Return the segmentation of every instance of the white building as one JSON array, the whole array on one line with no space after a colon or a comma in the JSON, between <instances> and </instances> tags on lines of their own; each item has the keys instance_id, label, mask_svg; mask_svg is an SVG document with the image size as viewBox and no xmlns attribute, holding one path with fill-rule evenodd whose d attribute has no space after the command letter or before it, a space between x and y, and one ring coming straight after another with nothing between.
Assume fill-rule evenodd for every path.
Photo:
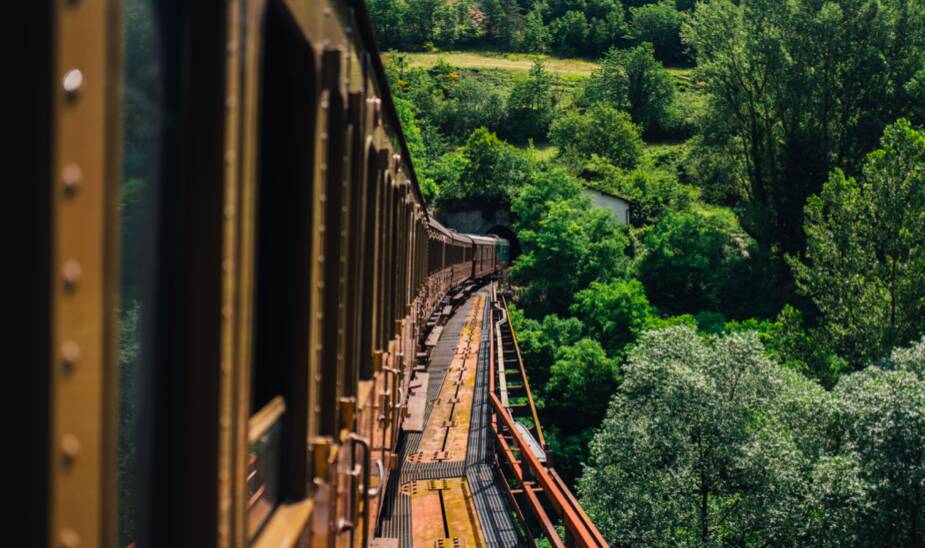
<instances>
[{"instance_id":1,"label":"white building","mask_svg":"<svg viewBox=\"0 0 925 548\"><path fill-rule=\"evenodd\" d=\"M625 224L630 224L631 214L630 210L631 206L630 202L619 196L592 188L586 186L585 192L591 199L593 206L610 210L618 222Z\"/></svg>"}]
</instances>

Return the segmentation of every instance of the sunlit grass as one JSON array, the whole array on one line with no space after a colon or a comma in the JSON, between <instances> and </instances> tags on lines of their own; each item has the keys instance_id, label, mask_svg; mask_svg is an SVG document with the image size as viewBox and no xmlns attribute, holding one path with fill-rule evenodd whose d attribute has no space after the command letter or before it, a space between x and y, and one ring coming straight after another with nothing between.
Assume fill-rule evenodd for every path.
<instances>
[{"instance_id":1,"label":"sunlit grass","mask_svg":"<svg viewBox=\"0 0 925 548\"><path fill-rule=\"evenodd\" d=\"M432 67L441 59L450 64L461 68L498 69L514 72L527 73L532 66L535 59L541 59L549 72L562 76L587 77L598 67L597 63L585 59L569 58L562 58L546 55L516 53L455 51L428 53L406 53L411 67Z\"/></svg>"}]
</instances>

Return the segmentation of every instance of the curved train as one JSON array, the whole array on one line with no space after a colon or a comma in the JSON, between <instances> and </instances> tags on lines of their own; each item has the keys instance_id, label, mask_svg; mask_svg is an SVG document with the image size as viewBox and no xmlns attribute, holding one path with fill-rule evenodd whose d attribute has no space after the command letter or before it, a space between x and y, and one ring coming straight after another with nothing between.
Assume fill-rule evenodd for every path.
<instances>
[{"instance_id":1,"label":"curved train","mask_svg":"<svg viewBox=\"0 0 925 548\"><path fill-rule=\"evenodd\" d=\"M26 267L12 306L32 332L15 343L25 363L34 364L23 383L31 393L25 450L28 455L27 545L86 546L369 546L405 411L408 384L432 316L445 309L449 297L501 272L508 264L509 242L497 237L459 234L440 225L424 206L362 0L230 0L215 2L168 0L87 0L26 3L20 23L41 47L29 50L21 100L24 131L21 182L11 203L27 204L5 218L22 237L11 258Z\"/></svg>"}]
</instances>

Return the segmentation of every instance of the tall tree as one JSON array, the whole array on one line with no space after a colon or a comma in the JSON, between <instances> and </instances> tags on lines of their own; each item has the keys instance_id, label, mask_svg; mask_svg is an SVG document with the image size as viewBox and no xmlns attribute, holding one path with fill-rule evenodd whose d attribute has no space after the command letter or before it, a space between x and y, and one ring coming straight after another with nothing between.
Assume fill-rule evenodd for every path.
<instances>
[{"instance_id":1,"label":"tall tree","mask_svg":"<svg viewBox=\"0 0 925 548\"><path fill-rule=\"evenodd\" d=\"M788 2L769 0L716 1L699 3L681 32L697 61L697 75L704 83L714 133L724 134L745 167L749 183L742 216L743 223L761 245L782 255L803 250L802 209L806 197L817 192L832 166L841 166L851 175L857 173L862 155L876 147L876 137L888 123L896 118L903 101L898 99L914 73L909 67L925 63L925 37L922 4L898 0L796 0Z\"/></svg>"},{"instance_id":2,"label":"tall tree","mask_svg":"<svg viewBox=\"0 0 925 548\"><path fill-rule=\"evenodd\" d=\"M705 340L691 328L682 326L645 333L631 352L623 369L624 379L591 446L591 462L580 482L579 492L595 523L612 543L655 546L774 545L799 544L801 461L807 449L818 445L810 419L827 406L826 392L777 367L768 359L755 333L743 332ZM790 428L807 428L797 437L788 434Z\"/></svg>"},{"instance_id":3,"label":"tall tree","mask_svg":"<svg viewBox=\"0 0 925 548\"><path fill-rule=\"evenodd\" d=\"M804 259L794 258L790 261L800 290L810 297L823 314L825 329L842 355L858 365L881 358L893 347L918 338L925 330L925 283L921 274L925 271L925 133L915 131L905 120L886 129L881 148L868 156L861 175L858 179L846 177L840 170L832 173L819 195L810 198L806 207L807 252Z\"/></svg>"},{"instance_id":4,"label":"tall tree","mask_svg":"<svg viewBox=\"0 0 925 548\"><path fill-rule=\"evenodd\" d=\"M681 13L676 9L674 0L663 0L638 7L631 7L629 11L631 16L630 33L634 40L639 43L651 43L654 47L654 53L662 62L678 62L683 61L685 57L680 35L682 19Z\"/></svg>"},{"instance_id":5,"label":"tall tree","mask_svg":"<svg viewBox=\"0 0 925 548\"><path fill-rule=\"evenodd\" d=\"M588 104L599 101L605 101L616 107L629 112L634 123L641 125L647 131L656 131L664 126L665 116L675 96L675 89L671 77L661 63L655 59L653 46L647 42L628 50L611 49L602 60L600 68L594 72L587 82L581 100Z\"/></svg>"},{"instance_id":6,"label":"tall tree","mask_svg":"<svg viewBox=\"0 0 925 548\"><path fill-rule=\"evenodd\" d=\"M556 100L553 90L553 77L545 68L544 63L540 60L535 60L526 79L516 82L507 100L507 122L505 126L505 135L513 141L525 142L529 139L540 139L546 137L554 112Z\"/></svg>"}]
</instances>

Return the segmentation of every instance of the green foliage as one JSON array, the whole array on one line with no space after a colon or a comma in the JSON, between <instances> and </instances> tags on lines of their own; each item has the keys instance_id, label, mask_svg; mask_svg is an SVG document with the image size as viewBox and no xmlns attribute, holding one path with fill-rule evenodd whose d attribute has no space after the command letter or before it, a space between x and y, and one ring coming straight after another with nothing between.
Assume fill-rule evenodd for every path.
<instances>
[{"instance_id":1,"label":"green foliage","mask_svg":"<svg viewBox=\"0 0 925 548\"><path fill-rule=\"evenodd\" d=\"M574 303L571 307L571 312L587 326L589 334L602 344L610 355L616 355L625 346L634 341L646 326L650 318L656 315L656 310L649 304L643 285L637 280L614 279L606 283L594 282L587 288L575 294Z\"/></svg>"},{"instance_id":2,"label":"green foliage","mask_svg":"<svg viewBox=\"0 0 925 548\"><path fill-rule=\"evenodd\" d=\"M596 280L606 280L626 273L628 266L625 250L628 240L624 229L616 225L609 211L590 208L590 200L582 194L580 183L556 169L540 174L515 197L512 204L512 211L518 218L515 228L518 232L523 253L515 262L512 273L514 281L526 287L522 297L527 313L535 317L551 313L563 313L568 309L573 294Z\"/></svg>"},{"instance_id":3,"label":"green foliage","mask_svg":"<svg viewBox=\"0 0 925 548\"><path fill-rule=\"evenodd\" d=\"M599 158L594 158L583 165L582 176L590 181L592 187L621 196L632 204L631 215L631 222L634 227L647 227L657 224L670 212L686 212L699 203L699 191L692 186L680 183L672 170L655 166L648 162L638 166L630 171L624 171Z\"/></svg>"},{"instance_id":4,"label":"green foliage","mask_svg":"<svg viewBox=\"0 0 925 548\"><path fill-rule=\"evenodd\" d=\"M580 339L584 330L582 322L576 318L561 318L554 314L547 315L540 321L526 318L522 311L511 305L509 309L526 370L534 391L538 394L542 394L545 385L549 377L549 371L554 361L557 349L572 345Z\"/></svg>"},{"instance_id":5,"label":"green foliage","mask_svg":"<svg viewBox=\"0 0 925 548\"><path fill-rule=\"evenodd\" d=\"M637 42L651 43L654 48L655 55L664 62L678 62L686 60L680 38L682 19L681 13L676 9L674 0L662 0L658 2L638 7L631 7L629 11L631 18L630 33Z\"/></svg>"},{"instance_id":6,"label":"green foliage","mask_svg":"<svg viewBox=\"0 0 925 548\"><path fill-rule=\"evenodd\" d=\"M439 204L443 207L451 208L462 203L473 205L485 204L495 206L508 204L512 194L532 176L532 167L526 154L501 140L493 133L481 127L470 135L460 153L452 153L443 158L441 166L432 171L439 186Z\"/></svg>"},{"instance_id":7,"label":"green foliage","mask_svg":"<svg viewBox=\"0 0 925 548\"><path fill-rule=\"evenodd\" d=\"M688 326L647 332L633 349L622 370L624 379L591 446L591 462L580 482L582 502L609 541L643 545L713 545L912 546L923 542L922 520L925 515L925 499L921 487L925 478L925 381L920 374L925 341L895 353L889 363L893 371L875 367L843 377L831 393L769 360L756 334L745 331L705 339Z\"/></svg>"},{"instance_id":8,"label":"green foliage","mask_svg":"<svg viewBox=\"0 0 925 548\"><path fill-rule=\"evenodd\" d=\"M583 432L598 425L605 414L610 397L616 391L619 374L619 369L617 361L608 357L598 340L584 338L572 345L558 348L555 354L555 360L550 369L550 374L544 390L544 416L559 417L552 422L562 431L574 434ZM574 404L578 401L582 402L579 407Z\"/></svg>"},{"instance_id":9,"label":"green foliage","mask_svg":"<svg viewBox=\"0 0 925 548\"><path fill-rule=\"evenodd\" d=\"M408 9L407 3L403 0L369 0L367 6L370 17L374 24L378 45L383 50L393 49L402 46L402 28L404 16Z\"/></svg>"},{"instance_id":10,"label":"green foliage","mask_svg":"<svg viewBox=\"0 0 925 548\"><path fill-rule=\"evenodd\" d=\"M748 186L741 221L762 247L773 248L778 255L803 251L802 208L807 196L816 193L832 166L842 166L850 176L856 174L862 156L876 146L876 137L888 123L913 107L907 87L925 58L925 7L905 0L854 0L771 2L760 0L743 0L737 5L729 0L698 3L681 31L697 62L696 76L704 82L717 156L732 150L747 173Z\"/></svg>"},{"instance_id":11,"label":"green foliage","mask_svg":"<svg viewBox=\"0 0 925 548\"><path fill-rule=\"evenodd\" d=\"M748 240L739 227L734 215L729 210L697 208L688 212L668 214L644 238L646 250L638 265L639 276L656 306L668 313L694 313L704 310L725 312L736 310L739 303L732 301L737 286L743 285L743 268L751 247Z\"/></svg>"},{"instance_id":12,"label":"green foliage","mask_svg":"<svg viewBox=\"0 0 925 548\"><path fill-rule=\"evenodd\" d=\"M916 343L907 348L895 349L886 364L887 368L909 372L916 375L920 380L925 381L925 336Z\"/></svg>"},{"instance_id":13,"label":"green foliage","mask_svg":"<svg viewBox=\"0 0 925 548\"><path fill-rule=\"evenodd\" d=\"M641 126L648 132L657 132L666 128L668 110L674 98L675 90L671 77L661 64L655 59L653 46L647 42L634 48L625 50L611 49L602 60L600 69L593 74L586 84L581 100L587 104L603 101L618 108L629 112L633 122Z\"/></svg>"},{"instance_id":14,"label":"green foliage","mask_svg":"<svg viewBox=\"0 0 925 548\"><path fill-rule=\"evenodd\" d=\"M760 538L775 544L792 544L797 538L791 528L800 510L792 504L800 489L795 474L801 465L801 440L785 436L787 422L811 421L805 414L824 408L825 393L797 379L784 377L768 358L754 333L735 333L706 341L687 326L647 332L633 349L623 370L624 378L600 431L591 444L592 462L579 483L583 503L609 541L637 545L685 545L748 544L745 539ZM776 400L788 392L798 393L787 397L787 405L776 406Z\"/></svg>"},{"instance_id":15,"label":"green foliage","mask_svg":"<svg viewBox=\"0 0 925 548\"><path fill-rule=\"evenodd\" d=\"M570 111L563 114L552 123L549 132L550 141L559 148L560 155L568 161L579 162L597 155L624 169L631 169L638 163L643 144L640 135L639 128L632 123L629 115L603 103L597 103L584 112Z\"/></svg>"},{"instance_id":16,"label":"green foliage","mask_svg":"<svg viewBox=\"0 0 925 548\"><path fill-rule=\"evenodd\" d=\"M483 81L472 78L461 79L449 88L446 98L437 114L436 122L443 132L448 135L459 138L467 136L479 128L485 128L492 132L497 132L501 127L504 116L504 98L499 91Z\"/></svg>"},{"instance_id":17,"label":"green foliage","mask_svg":"<svg viewBox=\"0 0 925 548\"><path fill-rule=\"evenodd\" d=\"M925 285L922 274L925 270L925 133L917 132L904 120L886 129L881 149L868 155L860 179L848 178L840 171L833 172L819 195L810 198L806 207L807 250L805 259L793 258L790 262L799 287L815 304L823 314L824 329L840 354L857 366L884 356L894 347L918 338L925 330Z\"/></svg>"},{"instance_id":18,"label":"green foliage","mask_svg":"<svg viewBox=\"0 0 925 548\"><path fill-rule=\"evenodd\" d=\"M836 388L836 422L846 440L847 454L859 463L852 471L851 480L859 485L858 494L863 504L856 504L847 528L857 531L851 538L860 538L864 542L875 541L879 545L911 546L925 544L925 532L921 526L925 521L925 406L925 381L908 371L887 371L872 367L860 373L845 376Z\"/></svg>"},{"instance_id":19,"label":"green foliage","mask_svg":"<svg viewBox=\"0 0 925 548\"><path fill-rule=\"evenodd\" d=\"M507 100L507 108L506 121L504 125L504 133L510 140L523 143L531 139L542 139L547 135L556 104L556 99L553 92L554 79L546 70L542 61L536 60L527 78L517 82L511 92Z\"/></svg>"},{"instance_id":20,"label":"green foliage","mask_svg":"<svg viewBox=\"0 0 925 548\"><path fill-rule=\"evenodd\" d=\"M574 54L583 50L587 41L590 29L587 19L584 13L580 11L572 10L567 12L560 18L555 20L550 26L552 35L558 51Z\"/></svg>"},{"instance_id":21,"label":"green foliage","mask_svg":"<svg viewBox=\"0 0 925 548\"><path fill-rule=\"evenodd\" d=\"M518 48L519 50L534 53L543 53L547 52L550 46L552 39L549 29L544 24L542 13L536 6L526 16L524 20L524 29L523 36Z\"/></svg>"}]
</instances>

